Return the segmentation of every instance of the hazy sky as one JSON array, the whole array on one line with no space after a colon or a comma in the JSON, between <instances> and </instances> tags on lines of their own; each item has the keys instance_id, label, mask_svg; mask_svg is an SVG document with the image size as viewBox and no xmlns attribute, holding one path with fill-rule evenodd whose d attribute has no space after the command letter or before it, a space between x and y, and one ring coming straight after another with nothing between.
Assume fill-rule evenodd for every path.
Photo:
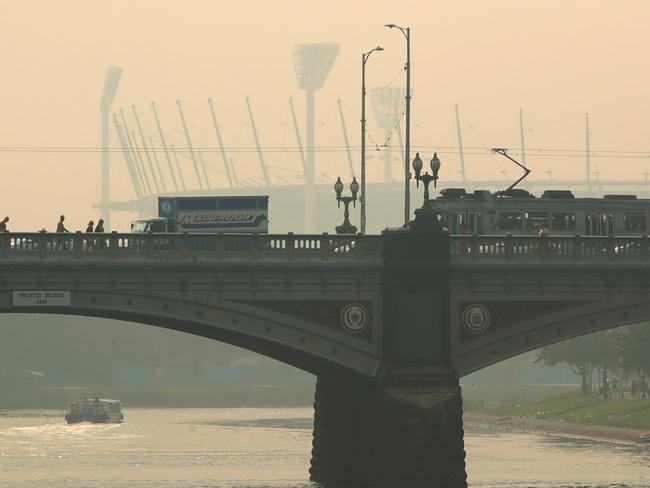
<instances>
[{"instance_id":1,"label":"hazy sky","mask_svg":"<svg viewBox=\"0 0 650 488\"><path fill-rule=\"evenodd\" d=\"M382 26L388 21L412 27L413 145L441 148L442 178L456 178L459 156L447 147L456 146L454 103L460 105L466 147L519 147L518 108L524 108L528 148L584 149L584 113L591 115L592 146L595 150L650 151L650 72L646 53L650 40L650 3L644 0L615 2L530 0L453 2L397 1L177 1L150 0L60 1L0 2L0 43L2 55L0 146L97 148L100 144L99 100L107 66L116 64L124 70L113 109L138 107L147 133L158 143L148 105L156 100L168 138L178 146L185 145L175 102L181 98L196 147L213 147L215 142L206 102L212 96L228 148L253 146L244 99L250 96L263 146L295 146L287 100L294 97L304 131L304 96L296 85L291 55L293 44L304 42L341 42L341 51L323 90L317 94L318 146L342 146L336 99L342 99L352 144L359 145L360 53L381 43L386 51L374 54L368 65L368 86L403 86L404 38ZM99 200L99 152L48 153L2 151L0 155L2 186L0 212L12 216L12 230L53 229L60 211L66 213L71 228L80 230L95 213L90 205ZM530 150L527 158L537 177L572 178L585 176L584 157L555 157ZM592 161L601 178L643 178L649 159L616 156ZM485 151L467 149L466 168L470 178L499 177L504 170L513 175L518 172ZM112 198L122 200L134 197L121 154L112 157ZM274 178L294 179L300 164L296 154L271 153L266 156ZM345 153L318 154L317 176L325 180L346 174ZM259 165L254 153L232 153L240 176L260 181ZM205 154L211 181L225 184L220 158L214 153ZM369 132L376 141L384 138L369 111ZM369 178L380 179L380 162L369 160ZM114 227L126 230L130 215L114 216ZM192 179L191 164L183 158L187 181Z\"/></svg>"}]
</instances>

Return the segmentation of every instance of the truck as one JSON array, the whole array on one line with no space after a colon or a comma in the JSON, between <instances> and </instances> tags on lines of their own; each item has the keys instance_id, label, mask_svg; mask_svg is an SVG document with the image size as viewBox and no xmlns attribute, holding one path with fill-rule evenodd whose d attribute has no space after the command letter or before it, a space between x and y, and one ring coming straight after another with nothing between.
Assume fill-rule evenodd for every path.
<instances>
[{"instance_id":1,"label":"truck","mask_svg":"<svg viewBox=\"0 0 650 488\"><path fill-rule=\"evenodd\" d=\"M139 219L131 223L131 232L138 233L158 232L165 233L268 233L268 195L261 196L194 196L158 197L158 218Z\"/></svg>"}]
</instances>

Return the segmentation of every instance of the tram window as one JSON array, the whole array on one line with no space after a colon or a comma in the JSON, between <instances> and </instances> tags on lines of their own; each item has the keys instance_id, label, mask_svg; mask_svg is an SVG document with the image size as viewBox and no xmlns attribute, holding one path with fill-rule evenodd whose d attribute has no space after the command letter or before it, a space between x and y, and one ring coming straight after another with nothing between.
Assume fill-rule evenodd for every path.
<instances>
[{"instance_id":1,"label":"tram window","mask_svg":"<svg viewBox=\"0 0 650 488\"><path fill-rule=\"evenodd\" d=\"M525 228L529 230L535 229L537 226L542 224L547 228L549 224L549 218L547 212L537 211L528 211L524 213L525 221Z\"/></svg>"},{"instance_id":2,"label":"tram window","mask_svg":"<svg viewBox=\"0 0 650 488\"><path fill-rule=\"evenodd\" d=\"M466 217L464 213L450 213L450 230L451 234L462 234L467 233L463 230L466 228Z\"/></svg>"},{"instance_id":3,"label":"tram window","mask_svg":"<svg viewBox=\"0 0 650 488\"><path fill-rule=\"evenodd\" d=\"M576 226L576 218L574 213L569 213L560 212L556 213L552 213L552 230L562 230L571 231L575 230Z\"/></svg>"},{"instance_id":4,"label":"tram window","mask_svg":"<svg viewBox=\"0 0 650 488\"><path fill-rule=\"evenodd\" d=\"M625 213L624 216L625 231L643 231L647 230L646 213Z\"/></svg>"},{"instance_id":5,"label":"tram window","mask_svg":"<svg viewBox=\"0 0 650 488\"><path fill-rule=\"evenodd\" d=\"M499 212L499 230L521 230L523 226L523 221L522 216L520 212Z\"/></svg>"}]
</instances>

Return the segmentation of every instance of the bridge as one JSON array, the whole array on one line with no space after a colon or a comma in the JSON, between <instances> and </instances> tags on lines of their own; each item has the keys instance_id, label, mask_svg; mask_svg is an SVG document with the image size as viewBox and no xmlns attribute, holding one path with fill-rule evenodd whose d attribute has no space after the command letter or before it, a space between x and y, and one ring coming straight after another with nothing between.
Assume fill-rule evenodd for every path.
<instances>
[{"instance_id":1,"label":"bridge","mask_svg":"<svg viewBox=\"0 0 650 488\"><path fill-rule=\"evenodd\" d=\"M266 355L317 375L311 475L313 480L385 487L466 486L459 377L511 356L552 343L599 330L650 319L650 248L647 236L625 237L448 236L431 224L427 212L421 209L412 228L388 229L380 235L296 235L100 234L0 233L0 312L55 313L107 317L175 329L236 345Z\"/></svg>"}]
</instances>

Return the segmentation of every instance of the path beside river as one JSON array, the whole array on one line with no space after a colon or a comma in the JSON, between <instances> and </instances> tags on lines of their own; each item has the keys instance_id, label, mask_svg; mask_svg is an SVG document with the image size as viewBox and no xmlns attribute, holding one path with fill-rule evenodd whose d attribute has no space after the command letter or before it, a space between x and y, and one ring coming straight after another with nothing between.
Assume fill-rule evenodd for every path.
<instances>
[{"instance_id":1,"label":"path beside river","mask_svg":"<svg viewBox=\"0 0 650 488\"><path fill-rule=\"evenodd\" d=\"M504 416L473 412L464 412L464 423L466 427L476 427L494 429L504 431L524 432L601 440L636 443L639 436L650 433L646 430L633 429L610 426L591 425L572 423L564 421L536 419L512 416Z\"/></svg>"}]
</instances>

